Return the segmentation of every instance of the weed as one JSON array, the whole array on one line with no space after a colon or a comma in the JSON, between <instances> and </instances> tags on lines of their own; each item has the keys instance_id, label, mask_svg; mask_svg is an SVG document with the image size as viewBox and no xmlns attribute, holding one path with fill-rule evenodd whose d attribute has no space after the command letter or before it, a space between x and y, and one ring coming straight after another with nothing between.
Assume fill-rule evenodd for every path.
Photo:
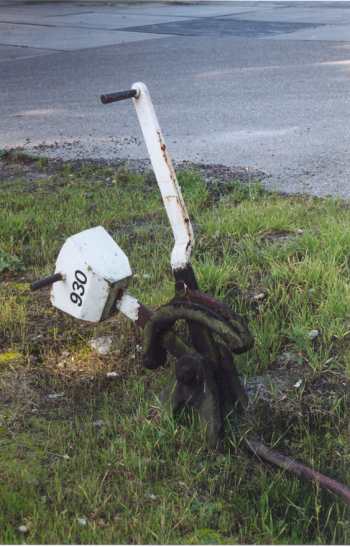
<instances>
[{"instance_id":1,"label":"weed","mask_svg":"<svg viewBox=\"0 0 350 547\"><path fill-rule=\"evenodd\" d=\"M5 252L0 249L0 273L8 271L13 272L20 271L24 268L19 258L15 256Z\"/></svg>"}]
</instances>

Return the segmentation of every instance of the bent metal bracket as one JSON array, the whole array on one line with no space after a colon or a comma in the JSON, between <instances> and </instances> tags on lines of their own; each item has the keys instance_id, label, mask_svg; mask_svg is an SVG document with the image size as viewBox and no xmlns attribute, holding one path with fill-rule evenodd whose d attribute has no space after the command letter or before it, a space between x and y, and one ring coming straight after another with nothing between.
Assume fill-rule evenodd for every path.
<instances>
[{"instance_id":1,"label":"bent metal bracket","mask_svg":"<svg viewBox=\"0 0 350 547\"><path fill-rule=\"evenodd\" d=\"M101 321L120 311L143 330L144 340L143 365L150 369L156 369L166 364L169 353L176 358L174 377L161 395L162 402L171 408L174 415L188 408L197 411L205 428L208 446L213 449L218 447L224 435L224 425L226 417L234 412L245 410L248 404L248 398L234 363L234 355L245 352L253 347L253 340L246 319L232 310L227 305L200 291L196 277L190 261L194 243L193 230L168 149L161 131L148 89L144 83L137 82L129 90L102 95L101 100L104 105L131 98L134 105L174 238L170 261L174 277L175 293L172 299L155 311L148 309L128 292L128 283L132 275L128 257L102 226L94 227L69 237L64 244L58 256L54 275L33 283L32 290L51 285L51 303L60 310L78 319L95 322ZM350 489L334 480L292 459L266 447L260 440L245 438L245 446L256 456L307 479L316 481L323 487L340 495L350 505ZM180 337L175 330L175 324L181 320L187 323L190 342Z\"/></svg>"}]
</instances>

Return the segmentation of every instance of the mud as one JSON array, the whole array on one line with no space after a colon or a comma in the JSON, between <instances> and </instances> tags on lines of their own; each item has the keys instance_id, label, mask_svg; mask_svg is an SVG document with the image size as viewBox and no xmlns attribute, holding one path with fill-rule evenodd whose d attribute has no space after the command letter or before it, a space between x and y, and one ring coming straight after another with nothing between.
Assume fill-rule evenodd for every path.
<instances>
[{"instance_id":1,"label":"mud","mask_svg":"<svg viewBox=\"0 0 350 547\"><path fill-rule=\"evenodd\" d=\"M25 153L20 149L14 149L0 153L0 183L8 182L25 177L29 184L37 179L47 178L52 175L58 172L67 164L77 170L84 166L125 168L133 172L145 175L147 184L155 183L155 179L149 159L133 160L134 159L97 160L80 160L65 161L58 159L47 159L29 155ZM197 163L186 161L173 163L177 172L186 171L196 171L203 178L206 183L225 183L233 181L238 181L243 183L256 182L267 177L263 172L251 168L235 167L229 167L219 164L211 164Z\"/></svg>"}]
</instances>

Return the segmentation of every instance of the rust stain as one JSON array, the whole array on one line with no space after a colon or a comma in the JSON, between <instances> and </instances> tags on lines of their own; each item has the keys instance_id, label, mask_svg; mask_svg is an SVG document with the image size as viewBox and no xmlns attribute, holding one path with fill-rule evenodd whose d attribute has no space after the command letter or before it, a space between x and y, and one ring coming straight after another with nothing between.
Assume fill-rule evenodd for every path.
<instances>
[{"instance_id":1,"label":"rust stain","mask_svg":"<svg viewBox=\"0 0 350 547\"><path fill-rule=\"evenodd\" d=\"M160 131L157 131L158 138L163 157L169 169L170 177L174 184L175 188L178 188L181 193L181 191L171 159L167 152L167 148L162 138ZM181 208L183 220L187 226L187 233L190 241L188 243L186 247L186 251L190 246L191 248L192 240L191 242L192 235L190 227L190 218L183 216L186 211L185 206L182 199L177 195L173 196L166 196L164 200L169 201L175 197L177 201Z\"/></svg>"}]
</instances>

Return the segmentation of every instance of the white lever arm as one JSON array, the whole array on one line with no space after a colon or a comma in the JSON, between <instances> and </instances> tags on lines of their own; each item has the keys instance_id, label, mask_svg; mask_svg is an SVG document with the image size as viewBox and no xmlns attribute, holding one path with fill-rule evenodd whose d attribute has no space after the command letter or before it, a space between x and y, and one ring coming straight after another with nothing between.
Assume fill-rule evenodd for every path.
<instances>
[{"instance_id":1,"label":"white lever arm","mask_svg":"<svg viewBox=\"0 0 350 547\"><path fill-rule=\"evenodd\" d=\"M131 87L137 91L136 97L132 99L134 104L151 162L159 187L170 224L174 235L175 243L171 255L171 266L173 270L184 269L190 260L191 252L194 245L194 235L189 217L176 176L175 171L162 134L147 86L141 82L137 82Z\"/></svg>"}]
</instances>

